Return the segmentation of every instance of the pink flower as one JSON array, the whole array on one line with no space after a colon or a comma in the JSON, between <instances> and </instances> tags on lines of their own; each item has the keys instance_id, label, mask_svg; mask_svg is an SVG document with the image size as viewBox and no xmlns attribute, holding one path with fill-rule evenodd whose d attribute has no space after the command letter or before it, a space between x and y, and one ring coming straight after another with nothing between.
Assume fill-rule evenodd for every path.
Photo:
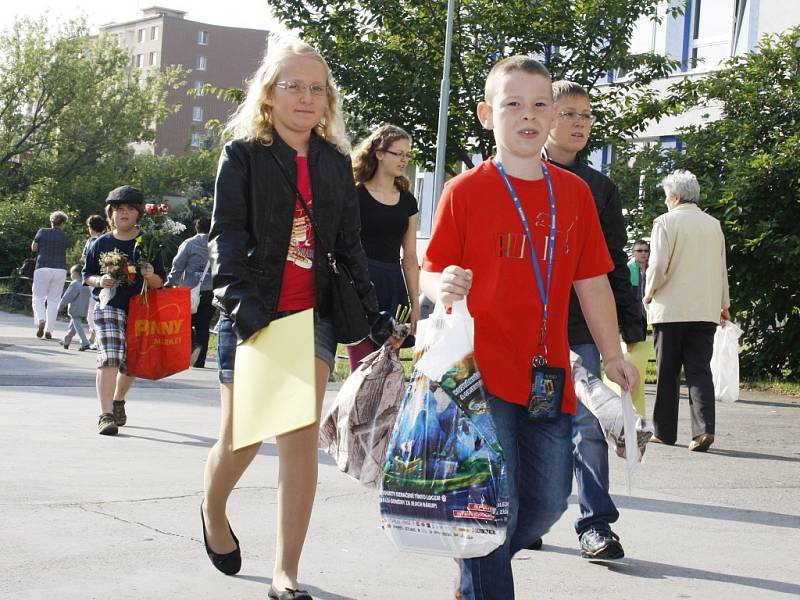
<instances>
[{"instance_id":1,"label":"pink flower","mask_svg":"<svg viewBox=\"0 0 800 600\"><path fill-rule=\"evenodd\" d=\"M164 203L158 205L158 209L162 214L166 214L168 213L170 208L168 204Z\"/></svg>"},{"instance_id":2,"label":"pink flower","mask_svg":"<svg viewBox=\"0 0 800 600\"><path fill-rule=\"evenodd\" d=\"M149 203L145 205L145 210L148 214L152 215L156 214L157 210L157 209L156 205L152 203Z\"/></svg>"}]
</instances>

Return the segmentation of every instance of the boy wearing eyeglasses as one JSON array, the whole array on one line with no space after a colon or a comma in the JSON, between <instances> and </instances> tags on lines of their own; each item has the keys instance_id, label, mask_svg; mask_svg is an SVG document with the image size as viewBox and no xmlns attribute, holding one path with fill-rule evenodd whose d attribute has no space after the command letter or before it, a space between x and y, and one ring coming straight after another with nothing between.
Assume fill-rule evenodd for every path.
<instances>
[{"instance_id":1,"label":"boy wearing eyeglasses","mask_svg":"<svg viewBox=\"0 0 800 600\"><path fill-rule=\"evenodd\" d=\"M569 81L553 82L555 117L544 147L548 162L576 174L590 186L606 244L614 266L608 277L616 305L619 330L630 351L634 344L645 339L642 315L631 288L625 248L627 239L618 187L606 175L582 162L577 155L587 146L594 118L588 93L579 85ZM575 475L581 513L574 526L580 542L581 556L590 559L619 559L625 555L618 537L611 529L611 524L617 521L619 514L609 494L608 447L597 419L579 402L573 422L572 437ZM581 356L583 366L600 379L600 354L592 336L577 295L573 289L570 296L568 331L570 348Z\"/></svg>"},{"instance_id":2,"label":"boy wearing eyeglasses","mask_svg":"<svg viewBox=\"0 0 800 600\"><path fill-rule=\"evenodd\" d=\"M489 407L506 460L508 500L508 520L505 544L485 556L462 560L458 595L465 600L514 600L511 557L540 538L565 511L572 482L572 417L577 403L570 373L567 315L570 290L574 285L585 304L587 317L605 360L607 376L627 390L638 383L637 369L624 361L617 333L614 302L606 274L612 267L589 188L579 177L541 160L541 153L555 116L550 75L545 67L528 56L509 56L493 66L485 86L485 100L478 104L477 115L483 127L493 132L497 154L447 182L441 196L420 277L424 295L447 306L465 298L474 320L475 357L487 393Z\"/></svg>"}]
</instances>

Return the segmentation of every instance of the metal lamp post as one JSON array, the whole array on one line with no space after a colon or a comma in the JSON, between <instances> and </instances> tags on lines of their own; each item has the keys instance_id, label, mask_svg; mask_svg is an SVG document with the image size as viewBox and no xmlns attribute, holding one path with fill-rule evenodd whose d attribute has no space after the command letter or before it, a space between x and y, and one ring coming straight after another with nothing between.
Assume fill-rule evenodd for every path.
<instances>
[{"instance_id":1,"label":"metal lamp post","mask_svg":"<svg viewBox=\"0 0 800 600\"><path fill-rule=\"evenodd\" d=\"M445 47L443 73L441 82L437 136L437 145L434 178L434 208L438 201L444 182L444 173L446 158L447 127L450 84L450 70L454 6L454 0L448 0Z\"/></svg>"}]
</instances>

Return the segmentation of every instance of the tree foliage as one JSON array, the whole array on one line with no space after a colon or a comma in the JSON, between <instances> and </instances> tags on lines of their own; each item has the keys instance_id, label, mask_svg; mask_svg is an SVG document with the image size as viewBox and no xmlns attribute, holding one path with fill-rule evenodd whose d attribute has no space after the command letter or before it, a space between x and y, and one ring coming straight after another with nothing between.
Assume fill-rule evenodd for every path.
<instances>
[{"instance_id":1,"label":"tree foliage","mask_svg":"<svg viewBox=\"0 0 800 600\"><path fill-rule=\"evenodd\" d=\"M135 154L130 143L152 141L155 125L178 107L165 105L169 89L183 84L181 71L175 68L149 72L140 79L139 71L131 68L130 58L110 37L91 37L83 21L71 21L52 31L45 20L36 21L22 19L0 37L0 274L5 275L28 255L30 243L38 227L49 226L47 215L58 208L71 216L68 226L78 244L86 234L82 222L91 213L103 214L105 197L110 189L125 184L137 185L150 199L180 193L192 198L208 195L199 185L212 179L219 152L207 149L184 156Z\"/></svg>"},{"instance_id":2,"label":"tree foliage","mask_svg":"<svg viewBox=\"0 0 800 600\"><path fill-rule=\"evenodd\" d=\"M686 150L663 152L653 148L627 154L614 168L614 177L621 185L624 198L634 199L628 207L637 232L645 232L655 212L663 212L663 194L657 184L662 175L675 168L690 169L701 182L701 206L722 221L728 247L729 279L734 317L744 330L742 365L746 376L800 379L800 236L796 227L800 217L800 42L800 28L795 28L778 37L766 38L754 53L733 59L724 70L714 72L702 81L682 81L672 89L684 106L720 106L721 117L704 125L684 128L680 134Z\"/></svg>"},{"instance_id":3,"label":"tree foliage","mask_svg":"<svg viewBox=\"0 0 800 600\"><path fill-rule=\"evenodd\" d=\"M637 20L644 15L657 20L659 0L512 0L500 3L489 0L456 0L455 9L447 147L447 163L452 174L460 161L470 164L473 152L486 157L493 152L492 134L482 129L475 116L476 105L483 99L484 82L490 68L499 58L518 53L540 56L555 79L570 78L592 90L611 68L625 68L630 77L606 92L596 106L600 119L596 129L595 144L605 139L623 138L641 130L647 118L657 118L665 108L646 84L669 73L676 63L655 53L629 55L630 34ZM447 3L422 0L284 0L268 3L275 14L323 53L345 95L351 133L357 136L382 120L405 127L415 138L419 161L432 166L435 155L439 95L442 73Z\"/></svg>"}]
</instances>

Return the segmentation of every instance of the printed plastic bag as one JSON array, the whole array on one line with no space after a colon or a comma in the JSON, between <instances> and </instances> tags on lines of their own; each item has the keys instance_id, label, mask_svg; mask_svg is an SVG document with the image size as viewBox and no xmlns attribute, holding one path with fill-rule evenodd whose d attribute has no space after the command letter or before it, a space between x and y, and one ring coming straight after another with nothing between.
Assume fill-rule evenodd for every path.
<instances>
[{"instance_id":1,"label":"printed plastic bag","mask_svg":"<svg viewBox=\"0 0 800 600\"><path fill-rule=\"evenodd\" d=\"M508 509L505 463L473 353L472 319L467 311L465 302L455 304L451 315L445 315L439 305L431 317L418 323L415 353L416 364L412 383L408 386L394 429L384 464L380 505L382 528L397 547L403 550L461 558L484 556L504 543Z\"/></svg>"},{"instance_id":2,"label":"printed plastic bag","mask_svg":"<svg viewBox=\"0 0 800 600\"><path fill-rule=\"evenodd\" d=\"M157 380L189 368L191 349L191 319L189 289L178 287L147 291L145 303L138 294L130 300L126 330L127 344L127 367L129 375L146 379Z\"/></svg>"},{"instance_id":3,"label":"printed plastic bag","mask_svg":"<svg viewBox=\"0 0 800 600\"><path fill-rule=\"evenodd\" d=\"M405 384L404 370L396 354L387 344L364 358L361 364L345 381L338 393L336 399L321 423L319 439L319 446L335 459L340 470L365 485L377 486L380 480L386 451L403 395Z\"/></svg>"},{"instance_id":4,"label":"printed plastic bag","mask_svg":"<svg viewBox=\"0 0 800 600\"><path fill-rule=\"evenodd\" d=\"M717 326L714 338L711 368L716 401L736 402L739 397L739 339L743 333L740 327L731 321L726 321L723 325Z\"/></svg>"},{"instance_id":5,"label":"printed plastic bag","mask_svg":"<svg viewBox=\"0 0 800 600\"><path fill-rule=\"evenodd\" d=\"M630 392L625 392L621 397L582 366L580 357L576 353L571 352L573 383L578 399L597 419L606 438L614 447L618 456L625 458L627 462L629 494L631 477L637 465L641 460L648 442L654 433L653 425L634 410ZM632 435L630 443L626 435L627 430L635 432L635 439Z\"/></svg>"}]
</instances>

